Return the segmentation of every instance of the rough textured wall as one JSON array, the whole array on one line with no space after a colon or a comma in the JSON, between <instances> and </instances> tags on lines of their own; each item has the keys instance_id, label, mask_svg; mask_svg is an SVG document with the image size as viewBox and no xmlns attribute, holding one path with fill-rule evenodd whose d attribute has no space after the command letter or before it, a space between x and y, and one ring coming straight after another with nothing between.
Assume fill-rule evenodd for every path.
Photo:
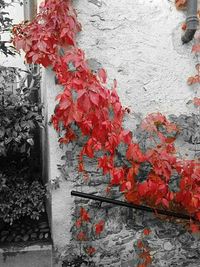
<instances>
[{"instance_id":1,"label":"rough textured wall","mask_svg":"<svg viewBox=\"0 0 200 267\"><path fill-rule=\"evenodd\" d=\"M83 29L78 38L78 43L84 50L94 69L102 65L107 70L110 83L115 77L118 82L118 92L124 106L130 107L132 111L125 123L128 128L133 130L135 126L135 114L141 113L144 117L147 113L158 111L167 114L188 114L193 111L191 107L185 104L194 96L194 91L186 85L186 80L189 75L194 73L194 64L196 60L191 54L191 44L182 46L180 37L181 33L180 25L184 21L185 17L183 13L176 10L173 1L163 0L124 0L120 1L112 0L74 0L79 19L82 23ZM82 178L77 174L76 155L79 151L70 146L66 148L68 160L67 165L63 167L65 172L65 177L60 184L60 188L52 191L52 233L54 241L55 250L61 252L62 256L66 255L66 259L73 260L82 248L79 243L70 240L75 235L72 223L78 204L89 205L95 220L101 217L106 219L105 230L97 241L93 241L92 245L97 247L97 253L94 259L96 266L124 267L137 266L138 253L135 244L145 227L151 228L152 233L146 240L150 249L153 261L152 266L158 267L167 266L185 266L196 267L200 265L199 236L192 235L181 225L174 222L166 222L144 212L137 212L126 209L104 205L99 209L94 202L77 199L75 203L70 194L72 188L88 192L97 192L102 195L105 193L106 183L101 182L101 173L95 171L95 163L89 161L88 166L91 171L90 181L86 185L82 183ZM63 154L56 141L57 135L51 127L47 126L48 138L47 143L49 147L49 179L53 180L61 175L56 166L63 163L60 159ZM53 111L55 103L54 99L60 89L55 83L53 73L49 70L45 72L46 104L47 123ZM112 192L113 196L117 197L118 192Z\"/></svg>"},{"instance_id":2,"label":"rough textured wall","mask_svg":"<svg viewBox=\"0 0 200 267\"><path fill-rule=\"evenodd\" d=\"M191 45L182 46L180 37L181 35L181 24L185 19L184 14L175 9L173 1L163 0L154 0L150 1L140 0L133 1L129 0L118 1L110 0L104 1L85 0L81 1L74 1L78 12L79 18L83 26L83 30L79 38L79 44L85 50L88 57L97 59L107 70L110 79L117 78L120 90L119 93L124 104L131 107L136 112L141 112L145 113L158 111L162 111L166 113L181 113L185 112L185 104L191 96L192 92L187 86L185 82L188 74L194 71L193 66L194 65L191 54Z\"/></svg>"}]
</instances>

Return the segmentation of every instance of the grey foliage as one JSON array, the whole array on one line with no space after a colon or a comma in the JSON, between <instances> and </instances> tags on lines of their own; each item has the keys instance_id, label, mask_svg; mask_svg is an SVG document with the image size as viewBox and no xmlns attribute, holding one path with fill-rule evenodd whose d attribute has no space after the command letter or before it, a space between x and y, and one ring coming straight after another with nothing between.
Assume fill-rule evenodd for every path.
<instances>
[{"instance_id":1,"label":"grey foliage","mask_svg":"<svg viewBox=\"0 0 200 267\"><path fill-rule=\"evenodd\" d=\"M179 136L181 136L185 142L187 142L191 144L200 144L200 115L198 114L193 114L193 113L190 115L182 114L178 116L172 115L169 117L172 122L176 123L179 129Z\"/></svg>"}]
</instances>

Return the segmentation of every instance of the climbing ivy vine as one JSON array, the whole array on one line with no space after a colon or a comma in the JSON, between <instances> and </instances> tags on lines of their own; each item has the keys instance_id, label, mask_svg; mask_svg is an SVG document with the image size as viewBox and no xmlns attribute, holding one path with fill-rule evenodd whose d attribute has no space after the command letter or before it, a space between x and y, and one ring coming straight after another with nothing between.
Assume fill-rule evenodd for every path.
<instances>
[{"instance_id":1,"label":"climbing ivy vine","mask_svg":"<svg viewBox=\"0 0 200 267\"><path fill-rule=\"evenodd\" d=\"M123 128L123 121L126 113L131 111L122 106L117 91L117 83L114 79L112 87L108 89L106 70L100 69L97 73L91 70L88 64L83 50L76 45L76 34L81 31L81 26L77 19L77 15L70 0L45 0L41 6L38 14L32 22L23 22L13 28L13 42L17 50L23 49L27 63L41 64L46 68L51 67L55 73L59 84L63 87L63 91L56 97L57 103L51 121L55 129L60 135L59 143L65 145L69 143L81 141L83 145L78 158L79 171L89 180L89 175L85 168L85 158L96 158L97 168L101 169L104 175L110 179L107 191L114 187L118 186L124 197L129 203L145 204L155 208L161 208L186 213L200 222L200 163L198 159L188 160L179 158L175 144L176 139L180 131L179 127L174 123L169 121L162 113L149 114L141 124L142 130L147 133L150 145L144 150L135 140L131 131ZM76 222L77 230L77 240L87 239L87 235L82 231L81 226L91 223L90 216L86 210L80 207L80 216ZM171 190L169 185L172 175L177 175L179 179L179 187L177 191ZM141 167L144 163L149 166L145 181L137 179ZM103 230L104 223L100 221L92 226L97 235ZM191 229L199 232L199 225L191 219ZM120 166L115 162L120 153L121 161ZM176 4L185 5L185 1L176 1ZM88 249L91 254L95 252L93 248ZM193 83L195 78L190 78L189 83ZM199 105L199 100L195 99L195 105ZM141 250L147 250L141 243Z\"/></svg>"}]
</instances>

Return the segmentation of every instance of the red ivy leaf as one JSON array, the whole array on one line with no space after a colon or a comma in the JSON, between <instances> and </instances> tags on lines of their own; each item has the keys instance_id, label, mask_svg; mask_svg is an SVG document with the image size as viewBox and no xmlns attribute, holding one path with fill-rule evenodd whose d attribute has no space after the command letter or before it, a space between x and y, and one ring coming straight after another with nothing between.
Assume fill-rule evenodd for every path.
<instances>
[{"instance_id":1,"label":"red ivy leaf","mask_svg":"<svg viewBox=\"0 0 200 267\"><path fill-rule=\"evenodd\" d=\"M143 154L140 149L138 144L130 144L127 150L126 155L127 159L132 160L138 162L142 162L146 159L145 158Z\"/></svg>"},{"instance_id":2,"label":"red ivy leaf","mask_svg":"<svg viewBox=\"0 0 200 267\"><path fill-rule=\"evenodd\" d=\"M195 97L193 100L194 105L197 107L199 107L200 105L200 98Z\"/></svg>"},{"instance_id":3,"label":"red ivy leaf","mask_svg":"<svg viewBox=\"0 0 200 267\"><path fill-rule=\"evenodd\" d=\"M15 46L16 50L20 51L18 50L23 49L24 49L25 45L25 41L23 39L21 40L19 39L18 41L16 38L15 42Z\"/></svg>"},{"instance_id":4,"label":"red ivy leaf","mask_svg":"<svg viewBox=\"0 0 200 267\"><path fill-rule=\"evenodd\" d=\"M97 250L93 247L90 247L86 248L86 253L90 256L92 256L96 251Z\"/></svg>"},{"instance_id":5,"label":"red ivy leaf","mask_svg":"<svg viewBox=\"0 0 200 267\"><path fill-rule=\"evenodd\" d=\"M196 224L191 223L190 226L191 231L194 233L196 233L200 231L200 227Z\"/></svg>"},{"instance_id":6,"label":"red ivy leaf","mask_svg":"<svg viewBox=\"0 0 200 267\"><path fill-rule=\"evenodd\" d=\"M98 106L99 104L99 94L95 92L91 91L89 92L90 100L94 105Z\"/></svg>"},{"instance_id":7,"label":"red ivy leaf","mask_svg":"<svg viewBox=\"0 0 200 267\"><path fill-rule=\"evenodd\" d=\"M183 23L181 27L183 31L186 31L187 27L186 23Z\"/></svg>"},{"instance_id":8,"label":"red ivy leaf","mask_svg":"<svg viewBox=\"0 0 200 267\"><path fill-rule=\"evenodd\" d=\"M65 97L64 99L64 97L62 98L61 99L61 100L59 104L60 109L63 110L67 109L71 104L71 101Z\"/></svg>"},{"instance_id":9,"label":"red ivy leaf","mask_svg":"<svg viewBox=\"0 0 200 267\"><path fill-rule=\"evenodd\" d=\"M98 235L103 231L105 222L102 220L100 221L96 224L95 224L94 228L95 226L95 233Z\"/></svg>"},{"instance_id":10,"label":"red ivy leaf","mask_svg":"<svg viewBox=\"0 0 200 267\"><path fill-rule=\"evenodd\" d=\"M98 75L100 79L101 82L105 84L107 79L107 75L105 70L103 68L98 71Z\"/></svg>"},{"instance_id":11,"label":"red ivy leaf","mask_svg":"<svg viewBox=\"0 0 200 267\"><path fill-rule=\"evenodd\" d=\"M146 228L143 230L143 234L145 235L149 235L151 232L151 230Z\"/></svg>"},{"instance_id":12,"label":"red ivy leaf","mask_svg":"<svg viewBox=\"0 0 200 267\"><path fill-rule=\"evenodd\" d=\"M79 166L79 172L83 172L84 170L84 164L81 162L80 161L78 168Z\"/></svg>"},{"instance_id":13,"label":"red ivy leaf","mask_svg":"<svg viewBox=\"0 0 200 267\"><path fill-rule=\"evenodd\" d=\"M78 219L75 223L76 227L79 228L80 228L82 224L82 220L80 219Z\"/></svg>"},{"instance_id":14,"label":"red ivy leaf","mask_svg":"<svg viewBox=\"0 0 200 267\"><path fill-rule=\"evenodd\" d=\"M77 99L81 98L83 96L88 92L84 89L85 90L82 90L78 91L78 95Z\"/></svg>"},{"instance_id":15,"label":"red ivy leaf","mask_svg":"<svg viewBox=\"0 0 200 267\"><path fill-rule=\"evenodd\" d=\"M168 208L169 208L169 201L167 199L163 198L162 200L162 204Z\"/></svg>"},{"instance_id":16,"label":"red ivy leaf","mask_svg":"<svg viewBox=\"0 0 200 267\"><path fill-rule=\"evenodd\" d=\"M177 9L185 9L187 2L187 0L175 0L175 4Z\"/></svg>"},{"instance_id":17,"label":"red ivy leaf","mask_svg":"<svg viewBox=\"0 0 200 267\"><path fill-rule=\"evenodd\" d=\"M138 185L138 191L140 195L140 196L144 196L148 191L149 190L148 185L148 183L146 182L144 182Z\"/></svg>"},{"instance_id":18,"label":"red ivy leaf","mask_svg":"<svg viewBox=\"0 0 200 267\"><path fill-rule=\"evenodd\" d=\"M120 135L120 137L124 142L125 143L129 145L131 143L132 139L132 133L130 132L131 131L123 130Z\"/></svg>"},{"instance_id":19,"label":"red ivy leaf","mask_svg":"<svg viewBox=\"0 0 200 267\"><path fill-rule=\"evenodd\" d=\"M63 28L61 32L60 37L63 38L69 30L68 28Z\"/></svg>"},{"instance_id":20,"label":"red ivy leaf","mask_svg":"<svg viewBox=\"0 0 200 267\"><path fill-rule=\"evenodd\" d=\"M196 216L200 222L200 212L199 212L195 214L197 215Z\"/></svg>"},{"instance_id":21,"label":"red ivy leaf","mask_svg":"<svg viewBox=\"0 0 200 267\"><path fill-rule=\"evenodd\" d=\"M90 221L90 217L87 211L82 207L81 206L80 214L81 220L86 222Z\"/></svg>"},{"instance_id":22,"label":"red ivy leaf","mask_svg":"<svg viewBox=\"0 0 200 267\"><path fill-rule=\"evenodd\" d=\"M192 51L192 52L197 53L199 53L200 51L200 44L195 44L194 46L193 44Z\"/></svg>"},{"instance_id":23,"label":"red ivy leaf","mask_svg":"<svg viewBox=\"0 0 200 267\"><path fill-rule=\"evenodd\" d=\"M113 185L118 185L123 181L124 177L124 169L122 168L114 168L112 172L112 176L111 183Z\"/></svg>"},{"instance_id":24,"label":"red ivy leaf","mask_svg":"<svg viewBox=\"0 0 200 267\"><path fill-rule=\"evenodd\" d=\"M143 249L144 245L142 241L143 240L138 240L137 243L137 247L141 249L142 247Z\"/></svg>"},{"instance_id":25,"label":"red ivy leaf","mask_svg":"<svg viewBox=\"0 0 200 267\"><path fill-rule=\"evenodd\" d=\"M85 233L84 232L80 232L77 236L77 239L81 241L83 241L87 239Z\"/></svg>"}]
</instances>

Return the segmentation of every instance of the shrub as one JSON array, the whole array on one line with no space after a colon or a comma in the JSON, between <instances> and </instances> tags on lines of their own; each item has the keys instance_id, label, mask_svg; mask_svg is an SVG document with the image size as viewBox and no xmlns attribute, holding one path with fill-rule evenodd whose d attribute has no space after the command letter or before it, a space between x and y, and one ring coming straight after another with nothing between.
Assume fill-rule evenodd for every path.
<instances>
[{"instance_id":1,"label":"shrub","mask_svg":"<svg viewBox=\"0 0 200 267\"><path fill-rule=\"evenodd\" d=\"M9 157L14 156L19 153L28 155L30 154L30 149L34 144L33 131L37 126L41 125L42 120L41 111L41 105L33 104L30 101L28 97L30 95L25 91L20 88L18 90L17 88L15 93L11 91L5 89L5 83L12 82L12 76L9 80L2 82L3 86L0 86L0 157ZM12 70L7 70L0 68L0 75L4 72L7 74ZM5 77L1 75L3 78Z\"/></svg>"},{"instance_id":2,"label":"shrub","mask_svg":"<svg viewBox=\"0 0 200 267\"><path fill-rule=\"evenodd\" d=\"M12 224L16 220L20 219L25 216L34 219L38 220L41 214L45 211L44 204L45 190L39 181L28 182L22 178L14 177L7 177L1 174L0 177L0 219L7 223Z\"/></svg>"},{"instance_id":3,"label":"shrub","mask_svg":"<svg viewBox=\"0 0 200 267\"><path fill-rule=\"evenodd\" d=\"M32 219L39 219L40 214L44 211L44 201L45 191L42 185L34 178L35 172L31 173L32 169L30 166L33 159L31 153L34 147L35 130L42 125L42 117L41 112L42 106L35 103L31 103L30 98L30 90L24 84L20 84L19 88L12 90L11 84L16 81L16 76L22 79L21 74L17 69L0 67L0 76L1 80L0 89L0 159L1 163L0 170L0 219L7 223L11 224L16 220L20 219L23 217L29 217Z\"/></svg>"},{"instance_id":4,"label":"shrub","mask_svg":"<svg viewBox=\"0 0 200 267\"><path fill-rule=\"evenodd\" d=\"M42 105L34 102L32 97L33 93L33 89L37 90L40 85L40 73L34 66L34 74L31 69L25 70L21 70L17 68L0 66L0 163L0 220L12 224L15 220L19 220L24 217L28 217L32 219L39 219L40 215L45 211L44 202L45 190L42 184L35 178L38 171L36 168L38 155L36 152L35 142L37 134L37 130L42 124L42 117L41 113ZM12 20L9 16L9 13L5 11L5 8L13 4L13 0L0 0L0 33L8 35L12 28ZM2 41L0 37L0 52L7 56L16 54L16 50L11 46L11 40ZM22 5L22 1L18 0L14 2Z\"/></svg>"}]
</instances>

